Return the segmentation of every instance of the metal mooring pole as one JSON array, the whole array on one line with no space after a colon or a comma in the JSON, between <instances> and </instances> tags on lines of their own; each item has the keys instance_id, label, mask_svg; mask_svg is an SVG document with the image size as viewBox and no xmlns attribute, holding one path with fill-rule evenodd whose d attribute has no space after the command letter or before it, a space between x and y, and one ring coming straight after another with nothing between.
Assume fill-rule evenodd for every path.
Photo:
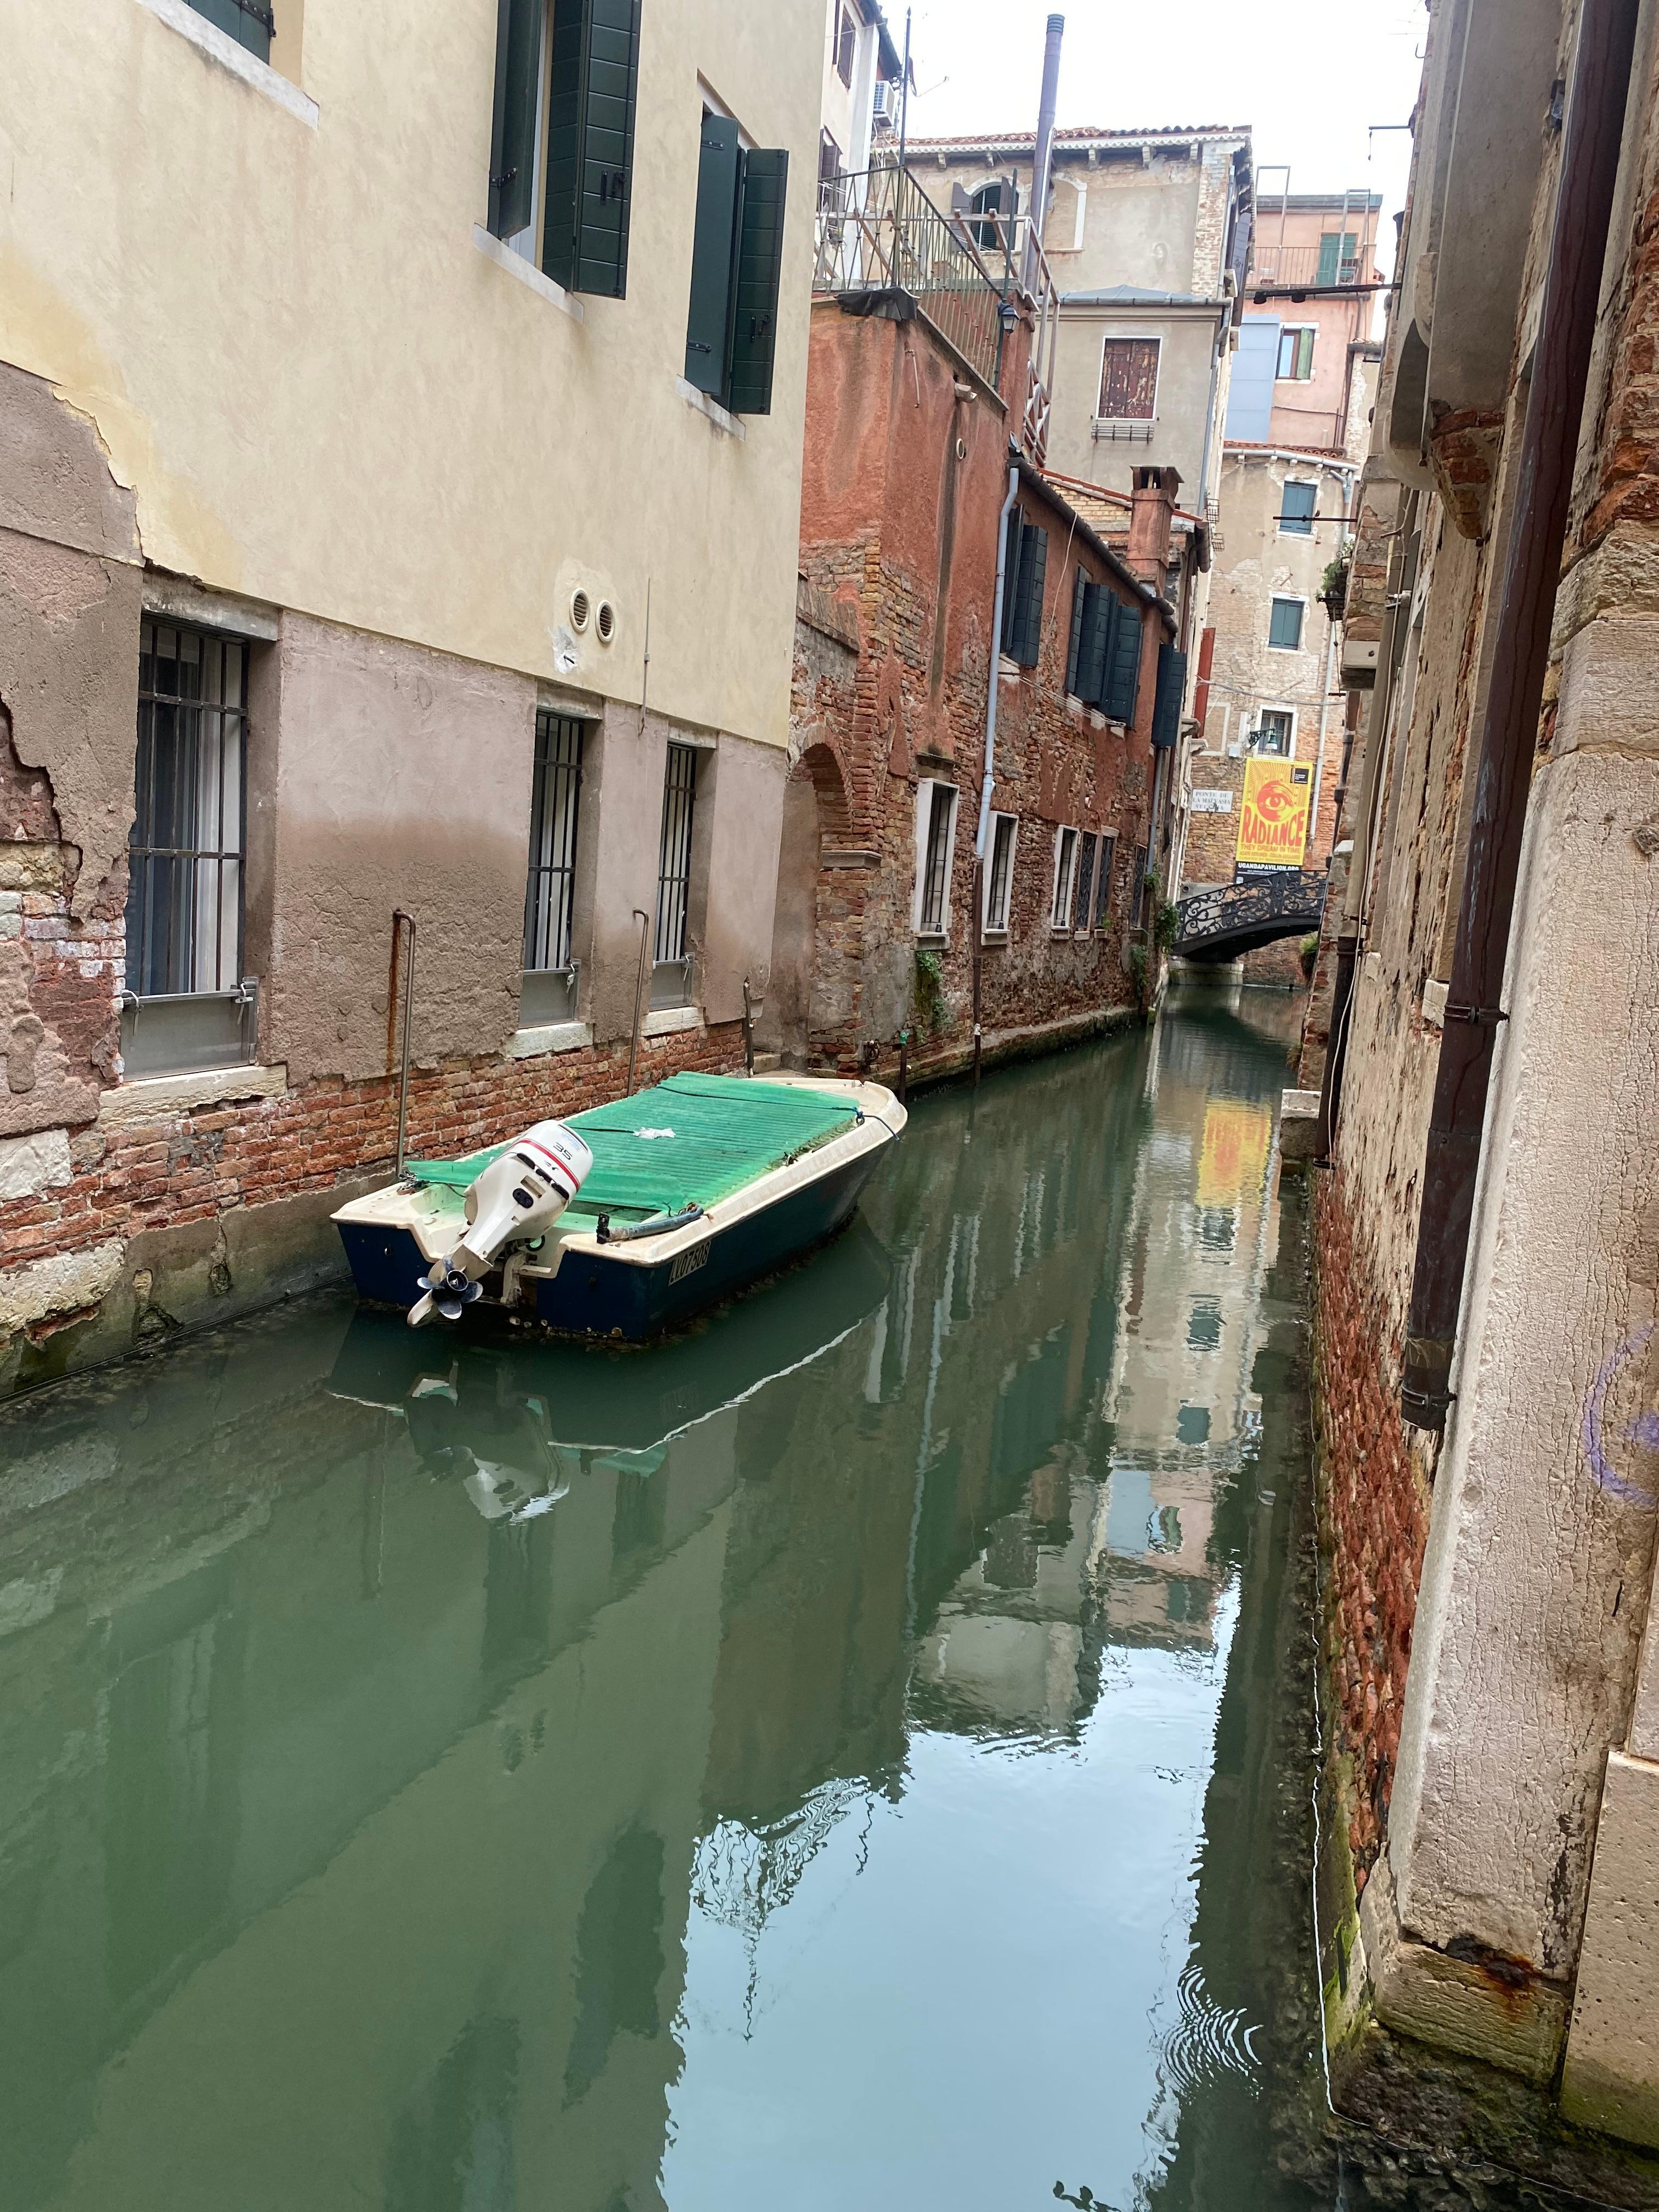
<instances>
[{"instance_id":1,"label":"metal mooring pole","mask_svg":"<svg viewBox=\"0 0 1659 2212\"><path fill-rule=\"evenodd\" d=\"M636 1060L641 1017L641 1002L643 998L650 918L642 909L633 909L634 916L641 922L641 930L634 1018L631 1034L627 1096L634 1095Z\"/></svg>"},{"instance_id":2,"label":"metal mooring pole","mask_svg":"<svg viewBox=\"0 0 1659 2212\"><path fill-rule=\"evenodd\" d=\"M748 1077L753 1079L755 1073L755 1060L751 1000L750 978L745 975L742 985L744 1006L743 1021L745 1067Z\"/></svg>"},{"instance_id":3,"label":"metal mooring pole","mask_svg":"<svg viewBox=\"0 0 1659 2212\"><path fill-rule=\"evenodd\" d=\"M407 952L402 962L401 1046L397 1155L397 1177L400 1182L404 1178L406 1152L407 1111L410 1057L410 1033L416 928L416 918L404 909L394 910L394 965L402 945L406 940Z\"/></svg>"}]
</instances>

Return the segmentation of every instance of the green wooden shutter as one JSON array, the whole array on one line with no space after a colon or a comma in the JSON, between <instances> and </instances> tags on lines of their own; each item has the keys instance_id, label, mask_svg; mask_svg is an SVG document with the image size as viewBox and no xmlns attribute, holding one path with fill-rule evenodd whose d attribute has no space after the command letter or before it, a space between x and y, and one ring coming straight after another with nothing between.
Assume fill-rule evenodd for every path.
<instances>
[{"instance_id":1,"label":"green wooden shutter","mask_svg":"<svg viewBox=\"0 0 1659 2212\"><path fill-rule=\"evenodd\" d=\"M188 0L192 9L258 58L268 63L273 27L270 10L264 0L251 0L248 7L240 6L238 0Z\"/></svg>"},{"instance_id":2,"label":"green wooden shutter","mask_svg":"<svg viewBox=\"0 0 1659 2212\"><path fill-rule=\"evenodd\" d=\"M1173 748L1178 739L1181 713L1185 694L1188 656L1167 642L1160 646L1152 740L1156 749Z\"/></svg>"},{"instance_id":3,"label":"green wooden shutter","mask_svg":"<svg viewBox=\"0 0 1659 2212\"><path fill-rule=\"evenodd\" d=\"M1099 586L1091 585L1089 611L1086 617L1077 695L1090 705L1098 707L1102 702L1106 678L1115 602L1110 592Z\"/></svg>"},{"instance_id":4,"label":"green wooden shutter","mask_svg":"<svg viewBox=\"0 0 1659 2212\"><path fill-rule=\"evenodd\" d=\"M546 274L568 289L617 297L626 295L640 25L640 0L555 0L550 78L543 267Z\"/></svg>"},{"instance_id":5,"label":"green wooden shutter","mask_svg":"<svg viewBox=\"0 0 1659 2212\"><path fill-rule=\"evenodd\" d=\"M1110 719L1131 725L1134 720L1137 706L1142 637L1142 619L1139 606L1127 605L1113 597L1112 636L1108 653L1106 678L1103 687L1102 707Z\"/></svg>"},{"instance_id":6,"label":"green wooden shutter","mask_svg":"<svg viewBox=\"0 0 1659 2212\"><path fill-rule=\"evenodd\" d=\"M1091 602L1095 589L1080 568L1076 571L1065 687L1066 694L1082 698L1079 673L1085 629L1090 626Z\"/></svg>"},{"instance_id":7,"label":"green wooden shutter","mask_svg":"<svg viewBox=\"0 0 1659 2212\"><path fill-rule=\"evenodd\" d=\"M541 30L544 0L499 0L489 201L489 228L498 239L516 235L532 219L537 101L541 59Z\"/></svg>"},{"instance_id":8,"label":"green wooden shutter","mask_svg":"<svg viewBox=\"0 0 1659 2212\"><path fill-rule=\"evenodd\" d=\"M740 166L738 127L730 118L707 114L702 130L685 364L685 380L702 392L719 398L726 388Z\"/></svg>"},{"instance_id":9,"label":"green wooden shutter","mask_svg":"<svg viewBox=\"0 0 1659 2212\"><path fill-rule=\"evenodd\" d=\"M1012 657L1023 666L1036 667L1039 658L1048 533L1041 526L1027 522L1022 527L1020 541L1018 611Z\"/></svg>"},{"instance_id":10,"label":"green wooden shutter","mask_svg":"<svg viewBox=\"0 0 1659 2212\"><path fill-rule=\"evenodd\" d=\"M742 162L734 276L727 405L738 414L765 414L770 411L775 335L783 243L788 161L787 149L749 150Z\"/></svg>"},{"instance_id":11,"label":"green wooden shutter","mask_svg":"<svg viewBox=\"0 0 1659 2212\"><path fill-rule=\"evenodd\" d=\"M1006 531L1004 558L1004 589L1002 629L999 646L1001 653L1012 659L1019 632L1019 572L1024 517L1017 505L1009 511Z\"/></svg>"},{"instance_id":12,"label":"green wooden shutter","mask_svg":"<svg viewBox=\"0 0 1659 2212\"><path fill-rule=\"evenodd\" d=\"M1322 286L1334 285L1336 282L1340 252L1342 242L1340 234L1324 234L1321 236L1316 283Z\"/></svg>"}]
</instances>

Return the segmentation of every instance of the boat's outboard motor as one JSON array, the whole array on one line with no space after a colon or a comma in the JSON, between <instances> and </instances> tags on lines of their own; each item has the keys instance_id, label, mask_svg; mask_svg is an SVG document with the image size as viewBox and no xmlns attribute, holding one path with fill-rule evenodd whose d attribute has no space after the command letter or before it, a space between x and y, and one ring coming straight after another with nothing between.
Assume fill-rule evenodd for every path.
<instances>
[{"instance_id":1,"label":"boat's outboard motor","mask_svg":"<svg viewBox=\"0 0 1659 2212\"><path fill-rule=\"evenodd\" d=\"M436 1261L422 1281L422 1293L407 1316L411 1326L422 1326L436 1312L453 1321L482 1294L482 1278L512 1244L539 1239L557 1221L591 1171L593 1156L583 1139L564 1123L551 1120L539 1122L512 1142L474 1181L465 1195L467 1231L446 1259Z\"/></svg>"}]
</instances>

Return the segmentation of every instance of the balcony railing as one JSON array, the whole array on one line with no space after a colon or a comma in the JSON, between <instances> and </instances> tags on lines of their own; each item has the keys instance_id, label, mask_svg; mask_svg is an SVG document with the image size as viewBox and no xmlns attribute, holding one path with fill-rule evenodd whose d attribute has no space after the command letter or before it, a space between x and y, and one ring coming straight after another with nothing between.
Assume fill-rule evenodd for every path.
<instances>
[{"instance_id":1,"label":"balcony railing","mask_svg":"<svg viewBox=\"0 0 1659 2212\"><path fill-rule=\"evenodd\" d=\"M1005 300L1021 298L1036 316L1030 368L1021 416L1020 442L1039 466L1046 458L1058 297L1045 255L1024 216L1010 221L994 211L966 217L942 213L908 172L890 161L820 187L813 291L840 296L860 292L902 290L982 381L996 390L1001 365L1001 310Z\"/></svg>"},{"instance_id":2,"label":"balcony railing","mask_svg":"<svg viewBox=\"0 0 1659 2212\"><path fill-rule=\"evenodd\" d=\"M1373 260L1373 250L1367 245L1353 256L1328 254L1318 246L1282 246L1257 238L1247 288L1261 285L1313 290L1380 282Z\"/></svg>"}]
</instances>

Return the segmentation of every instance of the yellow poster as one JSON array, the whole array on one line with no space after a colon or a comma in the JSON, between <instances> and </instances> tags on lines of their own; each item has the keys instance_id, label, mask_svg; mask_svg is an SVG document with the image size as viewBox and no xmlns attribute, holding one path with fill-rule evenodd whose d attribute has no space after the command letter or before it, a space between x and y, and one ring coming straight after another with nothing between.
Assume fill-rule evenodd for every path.
<instances>
[{"instance_id":1,"label":"yellow poster","mask_svg":"<svg viewBox=\"0 0 1659 2212\"><path fill-rule=\"evenodd\" d=\"M1311 765L1281 758L1257 757L1246 763L1236 856L1237 872L1247 874L1301 869L1309 838L1312 776Z\"/></svg>"},{"instance_id":2,"label":"yellow poster","mask_svg":"<svg viewBox=\"0 0 1659 2212\"><path fill-rule=\"evenodd\" d=\"M1236 1206L1261 1184L1272 1134L1272 1115L1267 1109L1240 1102L1213 1099L1207 1103L1198 1175L1196 1201L1200 1209Z\"/></svg>"}]
</instances>

